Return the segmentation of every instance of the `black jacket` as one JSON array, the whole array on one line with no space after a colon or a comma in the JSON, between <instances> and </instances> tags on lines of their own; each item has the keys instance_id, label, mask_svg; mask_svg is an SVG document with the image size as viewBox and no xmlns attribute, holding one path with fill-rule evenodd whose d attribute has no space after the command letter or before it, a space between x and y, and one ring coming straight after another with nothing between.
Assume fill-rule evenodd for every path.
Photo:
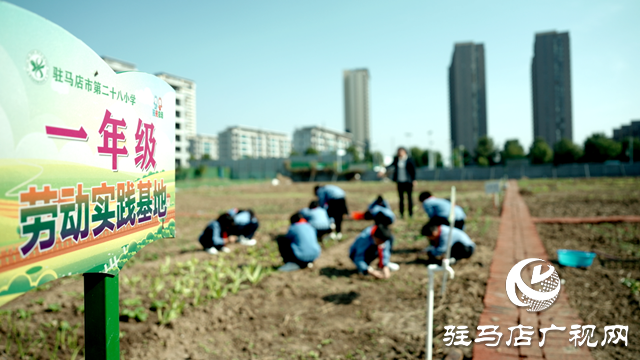
<instances>
[{"instance_id":1,"label":"black jacket","mask_svg":"<svg viewBox=\"0 0 640 360\"><path fill-rule=\"evenodd\" d=\"M409 178L408 182L412 182L415 181L416 177L416 166L414 161L412 157L408 157L406 161L406 171ZM397 168L398 160L398 156L395 156L392 164L386 168L393 168L394 170L392 181L397 182L398 173Z\"/></svg>"}]
</instances>

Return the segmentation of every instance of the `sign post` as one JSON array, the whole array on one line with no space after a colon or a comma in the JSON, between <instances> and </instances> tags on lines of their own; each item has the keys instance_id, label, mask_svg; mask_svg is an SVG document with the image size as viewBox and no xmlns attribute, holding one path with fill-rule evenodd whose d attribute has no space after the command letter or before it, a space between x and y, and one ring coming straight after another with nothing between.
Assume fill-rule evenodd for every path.
<instances>
[{"instance_id":1,"label":"sign post","mask_svg":"<svg viewBox=\"0 0 640 360\"><path fill-rule=\"evenodd\" d=\"M0 306L47 282L76 274L84 274L86 359L112 360L119 359L119 271L139 250L158 239L175 236L175 90L156 76L138 72L115 73L93 50L65 30L43 18L9 3L0 1L0 143Z\"/></svg>"},{"instance_id":2,"label":"sign post","mask_svg":"<svg viewBox=\"0 0 640 360\"><path fill-rule=\"evenodd\" d=\"M87 345L85 348L86 358L100 360L117 360L120 358L119 333L119 277L107 274L100 274L88 273L84 274L85 328L85 341Z\"/></svg>"}]
</instances>

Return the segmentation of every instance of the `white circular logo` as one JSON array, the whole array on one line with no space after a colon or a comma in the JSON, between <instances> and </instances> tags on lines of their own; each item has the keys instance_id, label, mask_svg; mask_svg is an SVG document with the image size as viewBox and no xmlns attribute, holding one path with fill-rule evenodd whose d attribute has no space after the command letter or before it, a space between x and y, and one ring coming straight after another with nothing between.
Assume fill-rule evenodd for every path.
<instances>
[{"instance_id":1,"label":"white circular logo","mask_svg":"<svg viewBox=\"0 0 640 360\"><path fill-rule=\"evenodd\" d=\"M518 262L510 271L506 280L506 291L510 300L514 305L523 307L526 306L528 312L536 312L544 310L548 308L554 303L558 296L561 286L559 277L557 272L553 266L544 260L535 258L530 258ZM548 268L547 272L541 273L542 265L536 265L533 269L531 280L531 284L534 288L528 286L522 279L521 273L525 266L536 261L544 262ZM516 293L516 286L523 293L520 300Z\"/></svg>"},{"instance_id":2,"label":"white circular logo","mask_svg":"<svg viewBox=\"0 0 640 360\"><path fill-rule=\"evenodd\" d=\"M32 79L37 82L41 83L48 79L49 71L49 67L46 59L44 55L38 51L36 50L30 52L27 56L26 63L26 68L27 72Z\"/></svg>"}]
</instances>

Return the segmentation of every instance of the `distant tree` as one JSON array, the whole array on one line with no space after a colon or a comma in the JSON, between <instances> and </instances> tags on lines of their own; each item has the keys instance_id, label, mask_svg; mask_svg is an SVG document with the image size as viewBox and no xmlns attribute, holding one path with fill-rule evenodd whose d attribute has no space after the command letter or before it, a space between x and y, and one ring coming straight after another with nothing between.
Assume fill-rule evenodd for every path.
<instances>
[{"instance_id":1,"label":"distant tree","mask_svg":"<svg viewBox=\"0 0 640 360\"><path fill-rule=\"evenodd\" d=\"M576 163L582 158L583 152L581 148L570 140L565 137L554 145L554 158L553 162L557 165L564 164Z\"/></svg>"},{"instance_id":2,"label":"distant tree","mask_svg":"<svg viewBox=\"0 0 640 360\"><path fill-rule=\"evenodd\" d=\"M411 147L409 150L410 155L414 160L416 167L420 167L424 166L422 159L423 152L424 151L417 147Z\"/></svg>"},{"instance_id":3,"label":"distant tree","mask_svg":"<svg viewBox=\"0 0 640 360\"><path fill-rule=\"evenodd\" d=\"M310 147L306 149L305 154L306 155L317 155L320 153L314 148Z\"/></svg>"},{"instance_id":4,"label":"distant tree","mask_svg":"<svg viewBox=\"0 0 640 360\"><path fill-rule=\"evenodd\" d=\"M209 160L211 159L210 154L207 153L202 156L202 160Z\"/></svg>"},{"instance_id":5,"label":"distant tree","mask_svg":"<svg viewBox=\"0 0 640 360\"><path fill-rule=\"evenodd\" d=\"M296 150L292 150L289 157L295 156L299 156L300 155Z\"/></svg>"},{"instance_id":6,"label":"distant tree","mask_svg":"<svg viewBox=\"0 0 640 360\"><path fill-rule=\"evenodd\" d=\"M507 140L504 145L503 151L501 153L501 161L506 163L506 160L517 159L521 159L526 157L525 152L523 148L519 143L518 139L513 139L511 140Z\"/></svg>"},{"instance_id":7,"label":"distant tree","mask_svg":"<svg viewBox=\"0 0 640 360\"><path fill-rule=\"evenodd\" d=\"M372 163L375 165L382 165L384 161L384 158L381 152L377 151L376 151L371 154L372 158Z\"/></svg>"},{"instance_id":8,"label":"distant tree","mask_svg":"<svg viewBox=\"0 0 640 360\"><path fill-rule=\"evenodd\" d=\"M359 162L360 160L360 155L358 150L355 146L351 145L350 147L346 149L346 153L352 155L352 158L354 162Z\"/></svg>"},{"instance_id":9,"label":"distant tree","mask_svg":"<svg viewBox=\"0 0 640 360\"><path fill-rule=\"evenodd\" d=\"M543 164L548 163L552 161L554 156L553 151L542 137L537 137L532 144L529 150L528 156L532 164Z\"/></svg>"},{"instance_id":10,"label":"distant tree","mask_svg":"<svg viewBox=\"0 0 640 360\"><path fill-rule=\"evenodd\" d=\"M600 163L609 160L617 159L620 155L622 150L622 145L618 142L612 139L608 138L602 133L595 133L585 140L583 160L585 162L596 162Z\"/></svg>"},{"instance_id":11,"label":"distant tree","mask_svg":"<svg viewBox=\"0 0 640 360\"><path fill-rule=\"evenodd\" d=\"M622 143L622 150L620 156L620 160L626 162L630 161L630 155L629 140L627 137ZM637 138L633 138L633 162L640 162L640 139Z\"/></svg>"},{"instance_id":12,"label":"distant tree","mask_svg":"<svg viewBox=\"0 0 640 360\"><path fill-rule=\"evenodd\" d=\"M474 163L474 159L471 153L465 148L462 152L462 158L465 166L473 165Z\"/></svg>"},{"instance_id":13,"label":"distant tree","mask_svg":"<svg viewBox=\"0 0 640 360\"><path fill-rule=\"evenodd\" d=\"M420 160L422 165L420 166L430 166L429 159L430 154L431 150L425 149L422 153L421 158ZM417 162L417 159L416 160Z\"/></svg>"},{"instance_id":14,"label":"distant tree","mask_svg":"<svg viewBox=\"0 0 640 360\"><path fill-rule=\"evenodd\" d=\"M483 166L488 166L494 164L494 159L498 151L495 147L493 141L490 137L486 136L482 136L478 141L475 151L475 160L478 165Z\"/></svg>"}]
</instances>

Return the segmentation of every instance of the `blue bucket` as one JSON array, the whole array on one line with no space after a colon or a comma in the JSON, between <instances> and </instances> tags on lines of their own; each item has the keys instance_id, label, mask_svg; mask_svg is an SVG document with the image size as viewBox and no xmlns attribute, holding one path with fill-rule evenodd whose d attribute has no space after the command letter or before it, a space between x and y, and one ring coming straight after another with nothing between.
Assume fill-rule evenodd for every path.
<instances>
[{"instance_id":1,"label":"blue bucket","mask_svg":"<svg viewBox=\"0 0 640 360\"><path fill-rule=\"evenodd\" d=\"M591 252L580 251L564 249L557 249L558 261L561 265L571 267L589 267L592 263L596 255L595 253Z\"/></svg>"}]
</instances>

